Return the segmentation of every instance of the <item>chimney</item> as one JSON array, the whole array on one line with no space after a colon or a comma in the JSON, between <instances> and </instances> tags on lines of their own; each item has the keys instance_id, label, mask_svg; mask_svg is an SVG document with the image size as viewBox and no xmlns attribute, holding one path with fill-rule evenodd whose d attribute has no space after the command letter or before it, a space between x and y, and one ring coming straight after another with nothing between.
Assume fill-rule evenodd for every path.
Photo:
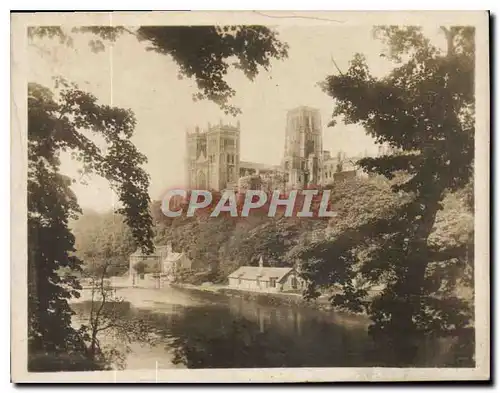
<instances>
[{"instance_id":1,"label":"chimney","mask_svg":"<svg viewBox=\"0 0 500 393\"><path fill-rule=\"evenodd\" d=\"M170 241L167 244L167 255L171 254L172 252L172 245Z\"/></svg>"},{"instance_id":2,"label":"chimney","mask_svg":"<svg viewBox=\"0 0 500 393\"><path fill-rule=\"evenodd\" d=\"M259 268L262 269L264 264L263 261L263 259L261 255L259 262Z\"/></svg>"}]
</instances>

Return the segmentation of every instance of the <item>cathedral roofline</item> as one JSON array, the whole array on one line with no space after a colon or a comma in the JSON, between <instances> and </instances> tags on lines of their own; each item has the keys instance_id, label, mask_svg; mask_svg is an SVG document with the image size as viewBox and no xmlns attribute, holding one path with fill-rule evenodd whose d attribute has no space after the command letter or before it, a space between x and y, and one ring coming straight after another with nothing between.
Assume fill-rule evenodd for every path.
<instances>
[{"instance_id":1,"label":"cathedral roofline","mask_svg":"<svg viewBox=\"0 0 500 393\"><path fill-rule=\"evenodd\" d=\"M211 125L211 123L208 123L206 128L202 128L198 126L194 127L188 127L185 131L187 135L201 135L206 134L213 131L235 131L240 132L240 124L239 119L235 125L228 123L223 123L222 121L215 125Z\"/></svg>"}]
</instances>

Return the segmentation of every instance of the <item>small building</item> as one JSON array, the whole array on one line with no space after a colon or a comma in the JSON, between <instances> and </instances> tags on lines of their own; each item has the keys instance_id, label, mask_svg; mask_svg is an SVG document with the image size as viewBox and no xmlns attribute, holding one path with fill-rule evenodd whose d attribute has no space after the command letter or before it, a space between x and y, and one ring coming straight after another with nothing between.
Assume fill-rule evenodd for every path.
<instances>
[{"instance_id":1,"label":"small building","mask_svg":"<svg viewBox=\"0 0 500 393\"><path fill-rule=\"evenodd\" d=\"M152 285L158 286L159 281L173 281L178 273L183 270L190 270L192 262L184 252L178 253L173 251L170 242L168 245L160 246L156 246L154 252L149 255L144 254L140 249L136 250L130 257L129 262L129 274L131 283L135 286L149 283Z\"/></svg>"},{"instance_id":2,"label":"small building","mask_svg":"<svg viewBox=\"0 0 500 393\"><path fill-rule=\"evenodd\" d=\"M299 276L295 268L291 267L264 267L262 256L259 262L259 266L242 266L228 276L229 286L231 288L245 290L269 292L276 292L302 290L304 284L302 279Z\"/></svg>"},{"instance_id":3,"label":"small building","mask_svg":"<svg viewBox=\"0 0 500 393\"><path fill-rule=\"evenodd\" d=\"M192 261L188 258L186 254L182 252L178 253L177 252L173 252L171 248L167 248L167 254L162 262L162 273L166 275L172 279L181 271L186 270L190 270L192 265Z\"/></svg>"}]
</instances>

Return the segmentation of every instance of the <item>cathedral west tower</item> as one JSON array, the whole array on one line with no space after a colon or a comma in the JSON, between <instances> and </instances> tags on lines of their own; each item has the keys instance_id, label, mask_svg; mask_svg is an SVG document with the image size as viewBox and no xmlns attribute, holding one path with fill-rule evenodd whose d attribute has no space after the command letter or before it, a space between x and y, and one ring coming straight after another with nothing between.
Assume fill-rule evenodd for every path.
<instances>
[{"instance_id":1,"label":"cathedral west tower","mask_svg":"<svg viewBox=\"0 0 500 393\"><path fill-rule=\"evenodd\" d=\"M194 132L190 131L186 132L187 157L186 158L187 184L190 189L208 189L221 191L228 188L233 189L237 188L239 170L240 156L240 126L238 121L237 126L227 125L221 122L217 125L213 126L209 124L206 130L202 130L197 126Z\"/></svg>"}]
</instances>

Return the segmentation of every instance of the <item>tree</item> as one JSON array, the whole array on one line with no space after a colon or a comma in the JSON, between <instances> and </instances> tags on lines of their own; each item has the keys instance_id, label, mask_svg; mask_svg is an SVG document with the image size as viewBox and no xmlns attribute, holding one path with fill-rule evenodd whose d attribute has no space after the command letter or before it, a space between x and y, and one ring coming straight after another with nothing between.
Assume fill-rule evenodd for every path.
<instances>
[{"instance_id":1,"label":"tree","mask_svg":"<svg viewBox=\"0 0 500 393\"><path fill-rule=\"evenodd\" d=\"M112 276L118 276L122 275L128 271L130 254L136 250L136 245L130 229L126 224L122 216L114 212L101 213L87 212L82 215L72 225L72 232L75 237L75 242L76 254L83 262L83 269L100 276L102 268L106 265L106 274Z\"/></svg>"},{"instance_id":2,"label":"tree","mask_svg":"<svg viewBox=\"0 0 500 393\"><path fill-rule=\"evenodd\" d=\"M294 261L289 254L293 248L299 244L302 238L315 230L323 230L327 227L328 223L324 220L289 217L270 217L255 218L254 225L243 223L241 229L233 234L227 244L228 248L225 252L224 257L236 262L237 266L248 265L252 265L257 266L260 258L262 257L266 266L277 267L293 267ZM232 271L225 271L226 276Z\"/></svg>"},{"instance_id":3,"label":"tree","mask_svg":"<svg viewBox=\"0 0 500 393\"><path fill-rule=\"evenodd\" d=\"M148 267L148 265L143 261L139 261L133 266L137 274L141 275L145 274Z\"/></svg>"},{"instance_id":4,"label":"tree","mask_svg":"<svg viewBox=\"0 0 500 393\"><path fill-rule=\"evenodd\" d=\"M247 26L143 26L133 29L122 26L86 26L74 28L69 32L60 27L46 26L29 28L28 35L33 42L38 38L58 38L62 44L72 45L72 35L77 33L86 34L93 38L88 42L94 53L105 50L104 42L115 42L121 35L128 34L149 45L147 49L172 58L179 66L179 78L194 78L199 90L194 96L195 100L208 99L216 103L228 114L237 115L241 111L230 104L230 99L237 93L224 79L231 67L241 70L251 81L257 75L260 69L269 70L271 58L282 59L287 57L288 45L278 40L278 34L265 26Z\"/></svg>"},{"instance_id":5,"label":"tree","mask_svg":"<svg viewBox=\"0 0 500 393\"><path fill-rule=\"evenodd\" d=\"M376 36L385 41L389 50L384 55L394 62L395 68L385 77L377 78L371 75L364 58L360 53L355 55L347 72L327 77L323 85L324 91L333 98L335 103L333 126L338 116L347 124L360 124L379 143L387 144L396 150L395 154L362 159L357 163L367 171L393 179L396 173L407 173L402 181L392 186L394 192L411 198L388 214L375 217L362 224L353 226L332 239L304 253L306 276L311 282L310 291L314 294L316 283L324 283L323 276L343 287L343 296L336 298L337 304L358 311L364 308L372 318L371 334L392 346L400 364L412 364L418 340L426 335L461 334L469 325L473 314L461 298L441 293L442 280L437 280L429 273L437 263L455 264L466 256L462 246L438 248L428 241L445 196L464 187L470 182L473 171L474 135L474 29L470 27L442 28L448 44L445 53L429 41L418 27L381 26L375 29ZM380 295L371 301L367 301L365 292L357 290L353 285L353 279L358 273L373 282L383 281L385 288ZM366 248L363 265L358 269L360 248ZM340 263L331 263L333 258Z\"/></svg>"},{"instance_id":6,"label":"tree","mask_svg":"<svg viewBox=\"0 0 500 393\"><path fill-rule=\"evenodd\" d=\"M337 161L336 168L336 172L342 172L343 168L343 161L342 152L339 151L337 155Z\"/></svg>"},{"instance_id":7,"label":"tree","mask_svg":"<svg viewBox=\"0 0 500 393\"><path fill-rule=\"evenodd\" d=\"M29 346L31 353L79 353L85 348L80 335L71 325L71 317L73 313L68 304L69 297L78 297L79 284L75 274L82 271L81 261L74 253L75 239L68 226L68 221L76 218L81 211L69 185L76 180L60 174L60 156L63 151L71 152L76 160L82 163L83 171L96 173L108 179L120 198L121 206L118 210L124 217L137 245L147 252L152 252L152 240L151 218L148 211L149 197L147 192L149 184L148 175L139 167L146 161L130 141L134 131L135 121L133 114L127 110L98 104L95 97L62 80L58 80L59 94L54 94L48 89L37 84L28 84L28 254ZM104 153L92 140L89 135L100 135L108 147ZM69 270L69 274L59 275L61 269Z\"/></svg>"},{"instance_id":8,"label":"tree","mask_svg":"<svg viewBox=\"0 0 500 393\"><path fill-rule=\"evenodd\" d=\"M474 191L469 186L455 193L447 194L443 201L443 210L438 212L433 230L429 237L429 244L434 248L445 253L449 250L458 249L463 249L463 255L456 259L455 263L450 263L447 260L432 264L432 275L437 279L441 280L442 284L440 290L446 293L452 293L456 292L468 299L473 307L473 298L469 295L473 295L474 275L474 221L473 206L470 206L470 193Z\"/></svg>"},{"instance_id":9,"label":"tree","mask_svg":"<svg viewBox=\"0 0 500 393\"><path fill-rule=\"evenodd\" d=\"M98 104L95 97L58 78L59 95L54 95L48 88L30 83L28 89L28 164L29 320L29 344L31 352L67 353L84 351L85 346L80 333L71 327L71 312L67 300L73 296L78 296L79 283L75 274L82 271L81 261L74 254L74 237L68 227L68 221L76 217L80 210L75 196L70 190L71 179L61 174L59 156L62 151L72 151L75 158L82 162L84 172L93 172L108 179L119 195L122 206L119 210L130 229L135 242L146 253L152 252L152 224L149 212L148 177L140 167L146 160L130 141L136 122L131 111ZM29 27L28 35L32 44L39 38L58 38L61 44L72 45L72 33L85 33L94 36L89 42L94 51L105 50L103 40L114 41L122 34L132 34L140 40L149 43L149 49L172 57L181 69L179 75L195 79L199 90L194 99L209 99L217 103L227 113L237 114L239 110L228 103L236 93L224 80L231 65L242 70L251 80L260 69L268 69L271 58L281 59L287 56L287 45L279 41L275 33L263 26L174 26L170 27L146 26L133 30L124 27L96 26L75 28L69 33L59 26ZM108 150L104 152L89 138L88 133L102 137ZM63 270L69 273L60 276Z\"/></svg>"},{"instance_id":10,"label":"tree","mask_svg":"<svg viewBox=\"0 0 500 393\"><path fill-rule=\"evenodd\" d=\"M90 312L87 317L89 323L80 325L79 332L86 346L86 356L90 361L104 369L108 369L114 366L122 369L126 366L125 357L130 351L130 345L133 341L154 344L155 340L151 326L145 318L132 318L127 315L128 303L116 294L116 289L104 278L110 274L107 270L113 264L107 260L102 266L99 275L93 274L89 275L91 296L90 303ZM112 335L114 339L112 345L103 345L102 338ZM116 343L120 343L118 348Z\"/></svg>"}]
</instances>

